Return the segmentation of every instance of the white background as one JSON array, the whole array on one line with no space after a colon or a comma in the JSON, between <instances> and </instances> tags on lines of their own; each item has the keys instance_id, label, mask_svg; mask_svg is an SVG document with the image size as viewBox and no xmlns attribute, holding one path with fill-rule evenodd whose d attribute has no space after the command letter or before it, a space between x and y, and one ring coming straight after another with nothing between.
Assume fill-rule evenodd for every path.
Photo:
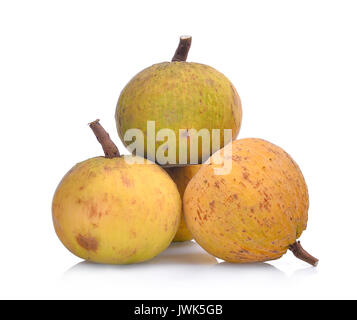
<instances>
[{"instance_id":1,"label":"white background","mask_svg":"<svg viewBox=\"0 0 357 320\"><path fill-rule=\"evenodd\" d=\"M1 119L0 286L0 298L111 298L115 299L168 298L186 299L291 298L357 298L356 240L357 226L357 166L356 137L357 101L357 6L355 1L254 1L64 1L19 1L13 0L0 3L0 97ZM155 63L171 60L181 34L194 36L188 60L208 64L223 72L236 86L243 102L243 123L239 137L257 137L266 139L282 147L291 154L300 166L308 183L310 196L309 224L301 239L305 248L321 260L316 269L298 260L289 252L279 260L263 264L249 265L235 265L224 263L207 254L193 242L174 245L150 262L132 266L102 266L83 262L66 250L57 238L52 225L51 204L53 193L62 176L77 162L102 154L102 150L86 123L98 118L124 153L115 129L114 114L117 99L123 86L140 70Z\"/></svg>"}]
</instances>

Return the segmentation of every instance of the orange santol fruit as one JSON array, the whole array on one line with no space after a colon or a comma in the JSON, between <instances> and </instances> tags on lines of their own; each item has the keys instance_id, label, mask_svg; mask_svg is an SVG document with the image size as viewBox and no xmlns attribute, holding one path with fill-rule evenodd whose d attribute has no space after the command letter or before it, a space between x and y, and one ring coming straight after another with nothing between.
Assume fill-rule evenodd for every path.
<instances>
[{"instance_id":1,"label":"orange santol fruit","mask_svg":"<svg viewBox=\"0 0 357 320\"><path fill-rule=\"evenodd\" d=\"M106 156L91 158L75 165L64 177L57 188L52 202L52 214L55 230L59 238L66 248L79 257L94 262L112 264L126 264L142 262L151 259L168 247L175 235L179 225L182 201L176 186L168 174L159 166L148 160L132 156L120 156L119 151L101 126L98 121L93 121L90 125L103 147Z\"/></svg>"},{"instance_id":2,"label":"orange santol fruit","mask_svg":"<svg viewBox=\"0 0 357 320\"><path fill-rule=\"evenodd\" d=\"M178 188L181 197L183 198L184 193L186 188L188 184L192 178L198 171L203 165L188 165L186 166L174 167L170 167L164 168L168 173L176 184ZM173 241L178 242L192 240L192 236L186 225L184 215L182 210L180 225Z\"/></svg>"},{"instance_id":3,"label":"orange santol fruit","mask_svg":"<svg viewBox=\"0 0 357 320\"><path fill-rule=\"evenodd\" d=\"M187 225L195 240L207 251L213 255L228 262L241 263L257 262L278 259L290 249L299 258L315 266L318 260L307 253L296 240L300 237L307 225L309 201L307 187L303 176L297 164L284 150L277 146L264 140L251 138L234 141L231 145L232 151L230 156L224 156L224 148L219 151L221 159L232 162L232 168L229 174L223 175L217 175L215 170L223 165L210 163L201 168L191 180L186 188L183 201L185 218Z\"/></svg>"}]
</instances>

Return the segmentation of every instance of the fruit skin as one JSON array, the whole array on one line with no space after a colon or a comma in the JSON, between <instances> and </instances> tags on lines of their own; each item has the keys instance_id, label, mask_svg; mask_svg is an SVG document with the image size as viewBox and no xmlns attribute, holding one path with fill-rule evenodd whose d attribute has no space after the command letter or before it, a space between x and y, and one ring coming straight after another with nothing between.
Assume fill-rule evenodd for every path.
<instances>
[{"instance_id":1,"label":"fruit skin","mask_svg":"<svg viewBox=\"0 0 357 320\"><path fill-rule=\"evenodd\" d=\"M180 194L182 199L187 185L192 178L199 170L203 165L188 165L186 166L165 168L166 171L171 177L176 184ZM192 236L186 225L184 215L182 209L181 219L179 227L175 236L173 240L174 242L178 242L192 240Z\"/></svg>"},{"instance_id":2,"label":"fruit skin","mask_svg":"<svg viewBox=\"0 0 357 320\"><path fill-rule=\"evenodd\" d=\"M166 172L158 166L147 161L143 164L128 164L123 157L112 158L96 157L77 164L67 173L58 186L53 199L52 212L54 227L59 238L70 251L79 257L93 262L113 264L125 264L141 262L152 258L169 246L177 230L181 213L181 199L175 184Z\"/></svg>"},{"instance_id":3,"label":"fruit skin","mask_svg":"<svg viewBox=\"0 0 357 320\"><path fill-rule=\"evenodd\" d=\"M122 141L126 145L131 142L124 142L124 134L128 129L135 128L142 130L145 140L144 148L146 157L153 160L147 153L147 120L155 121L156 133L161 129L168 128L173 130L176 135L176 162L179 163L179 129L194 129L198 130L207 128L211 134L211 129L221 129L220 136L220 148L213 149L212 153L224 146L224 134L223 129L232 129L233 141L237 136L241 127L242 111L240 97L231 82L221 73L209 66L197 63L185 62L163 62L145 69L132 78L122 91L118 101L115 115L118 133ZM211 154L202 154L200 142L197 155L199 163L205 161ZM189 147L190 143L188 138L187 147L182 147L183 152L187 154L187 163L196 164L190 162ZM164 142L151 139L148 141L156 144L156 149ZM181 137L189 135L193 138L193 133L185 131ZM143 154L136 154L142 156Z\"/></svg>"},{"instance_id":4,"label":"fruit skin","mask_svg":"<svg viewBox=\"0 0 357 320\"><path fill-rule=\"evenodd\" d=\"M307 187L303 176L298 166L290 156L282 149L264 140L251 138L247 139L237 140L232 143L232 171L226 175L215 175L213 169L216 165L212 164L204 167L196 174L187 186L184 196L184 212L187 225L197 242L206 250L213 255L226 261L240 263L264 261L276 259L282 256L301 234L306 229L309 203Z\"/></svg>"}]
</instances>

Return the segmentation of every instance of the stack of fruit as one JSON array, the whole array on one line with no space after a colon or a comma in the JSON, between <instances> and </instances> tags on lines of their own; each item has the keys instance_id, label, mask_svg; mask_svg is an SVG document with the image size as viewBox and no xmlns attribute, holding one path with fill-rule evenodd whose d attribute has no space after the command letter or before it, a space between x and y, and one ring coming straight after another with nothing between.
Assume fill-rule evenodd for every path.
<instances>
[{"instance_id":1,"label":"stack of fruit","mask_svg":"<svg viewBox=\"0 0 357 320\"><path fill-rule=\"evenodd\" d=\"M61 181L54 195L52 207L53 220L56 232L63 244L74 254L84 259L100 263L125 264L142 262L154 257L167 248L172 241L185 241L193 239L207 251L218 258L231 262L240 263L264 261L280 258L289 249L299 258L315 266L318 260L306 252L297 240L306 228L308 215L308 193L304 178L297 164L284 150L264 140L249 138L235 141L240 129L242 116L241 102L238 93L230 81L221 73L207 65L185 62L191 45L191 37L183 36L171 62L156 64L140 72L123 89L118 101L115 116L119 137L134 155L122 156L98 120L89 124L103 148L105 156L89 159L74 166ZM128 144L134 138L134 143Z\"/></svg>"}]
</instances>

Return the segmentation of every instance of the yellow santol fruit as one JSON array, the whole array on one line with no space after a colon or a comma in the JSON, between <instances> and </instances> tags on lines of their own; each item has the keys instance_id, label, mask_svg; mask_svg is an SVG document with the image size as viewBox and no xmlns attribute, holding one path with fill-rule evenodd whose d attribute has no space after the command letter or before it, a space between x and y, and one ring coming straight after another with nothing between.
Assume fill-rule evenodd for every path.
<instances>
[{"instance_id":1,"label":"yellow santol fruit","mask_svg":"<svg viewBox=\"0 0 357 320\"><path fill-rule=\"evenodd\" d=\"M242 114L241 100L232 83L221 73L209 66L202 64L190 62L185 62L191 43L191 37L181 37L179 46L171 62L159 63L145 69L132 78L122 91L118 100L115 116L118 133L122 141L127 147L132 141L125 141L124 136L128 129L140 129L144 138L142 150L136 149L136 154L157 162L161 164L181 164L186 163L193 164L202 163L213 153L237 137L241 126ZM164 142L157 140L157 133L163 129L170 129L176 135ZM157 159L155 151L160 151L160 145L162 150L174 151L174 155L169 159ZM211 140L207 144L208 148L203 144L199 135L202 128ZM217 139L221 145L213 143L212 133L215 128L220 130ZM224 139L224 128L232 131L229 139ZM147 121L153 121L155 128L149 129ZM180 160L179 153L188 160ZM197 142L199 148L195 147Z\"/></svg>"},{"instance_id":2,"label":"yellow santol fruit","mask_svg":"<svg viewBox=\"0 0 357 320\"><path fill-rule=\"evenodd\" d=\"M157 165L147 160L131 156L127 158L120 156L118 150L97 120L90 125L102 145L107 157L96 157L77 164L66 174L58 186L53 199L52 208L53 223L57 234L62 243L74 254L84 259L98 263L119 264L125 264L142 262L152 258L168 247L174 237L179 225L181 210L181 200L180 195L175 184L166 172ZM144 164L127 163L142 160Z\"/></svg>"},{"instance_id":3,"label":"yellow santol fruit","mask_svg":"<svg viewBox=\"0 0 357 320\"><path fill-rule=\"evenodd\" d=\"M203 165L186 165L188 166L174 167L169 167L165 169L171 177L176 184L178 188L181 197L182 199L187 185L192 178L198 171ZM186 225L184 215L182 210L180 225L177 232L175 236L173 241L178 242L192 240L192 236Z\"/></svg>"},{"instance_id":4,"label":"yellow santol fruit","mask_svg":"<svg viewBox=\"0 0 357 320\"><path fill-rule=\"evenodd\" d=\"M306 228L308 215L308 190L303 176L298 166L290 156L282 149L264 140L251 138L234 141L231 145L233 154L225 157L223 149L219 151L221 159L232 162L232 168L229 174L223 175L217 175L214 170L223 165L211 163L205 166L193 177L186 188L184 196L184 211L186 223L195 240L206 250L213 255L228 262L243 263L264 261L278 259L290 248L297 257L313 265L317 265L318 260L307 253L296 240Z\"/></svg>"}]
</instances>

